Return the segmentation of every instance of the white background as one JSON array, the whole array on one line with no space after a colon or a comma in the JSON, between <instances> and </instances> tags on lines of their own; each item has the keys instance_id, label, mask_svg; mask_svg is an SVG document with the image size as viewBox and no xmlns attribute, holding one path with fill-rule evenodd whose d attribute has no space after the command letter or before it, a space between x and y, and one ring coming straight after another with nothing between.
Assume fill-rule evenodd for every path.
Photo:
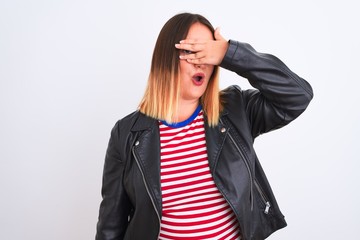
<instances>
[{"instance_id":1,"label":"white background","mask_svg":"<svg viewBox=\"0 0 360 240\"><path fill-rule=\"evenodd\" d=\"M216 26L221 26L223 37L251 43L258 51L272 53L284 61L291 69L310 82L314 89L315 97L307 111L287 127L259 137L255 142L255 146L289 226L273 234L269 239L289 240L318 239L358 239L360 210L359 117L359 26L358 9L354 1L318 1L314 0L292 1L281 0L265 1L188 0L176 1L124 1L66 0L62 1L40 0L1 0L0 5L0 226L0 240L85 240L94 239L99 205L103 163L110 131L116 121L136 109L145 88L154 44L161 27L174 14L185 11L203 14ZM222 69L221 87L236 83L244 88L248 87L247 81Z\"/></svg>"}]
</instances>

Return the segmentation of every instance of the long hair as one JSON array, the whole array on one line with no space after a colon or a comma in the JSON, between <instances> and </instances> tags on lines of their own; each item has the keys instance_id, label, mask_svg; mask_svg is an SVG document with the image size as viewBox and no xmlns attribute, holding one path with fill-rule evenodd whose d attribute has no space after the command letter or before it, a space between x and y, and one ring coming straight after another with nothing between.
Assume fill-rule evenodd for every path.
<instances>
[{"instance_id":1,"label":"long hair","mask_svg":"<svg viewBox=\"0 0 360 240\"><path fill-rule=\"evenodd\" d=\"M204 17L198 14L182 13L174 16L167 21L161 30L154 48L151 65L151 68L145 93L139 107L139 111L151 117L172 123L176 122L174 114L177 112L179 103L180 89L179 50L174 47L180 40L185 39L191 26L195 23L200 23L207 26L214 36L214 29L210 22ZM200 99L200 102L207 119L209 126L216 126L219 120L219 116L222 109L222 105L220 101L219 92L219 67L214 65L214 69L209 81L208 85L203 95Z\"/></svg>"}]
</instances>

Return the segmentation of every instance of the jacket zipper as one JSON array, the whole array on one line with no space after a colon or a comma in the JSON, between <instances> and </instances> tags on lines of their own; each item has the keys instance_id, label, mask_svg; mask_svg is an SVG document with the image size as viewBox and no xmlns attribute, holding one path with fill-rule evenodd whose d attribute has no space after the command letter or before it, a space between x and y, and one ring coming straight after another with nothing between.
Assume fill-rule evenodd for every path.
<instances>
[{"instance_id":1,"label":"jacket zipper","mask_svg":"<svg viewBox=\"0 0 360 240\"><path fill-rule=\"evenodd\" d=\"M230 133L229 131L228 134L231 140L240 154L245 164L249 174L250 186L250 195L251 207L251 211L253 211L254 202L253 195L253 179L249 164L246 159L245 156Z\"/></svg>"},{"instance_id":2,"label":"jacket zipper","mask_svg":"<svg viewBox=\"0 0 360 240\"><path fill-rule=\"evenodd\" d=\"M140 165L137 157L135 151L135 147L133 147L132 150L132 152L138 167L141 173L144 184L148 195L150 199L156 213L158 218L159 225L159 229L157 239L159 239L160 231L161 221L159 213L156 207L153 199L150 193L147 182L145 178L144 174Z\"/></svg>"},{"instance_id":3,"label":"jacket zipper","mask_svg":"<svg viewBox=\"0 0 360 240\"><path fill-rule=\"evenodd\" d=\"M260 194L261 197L265 205L264 213L267 214L268 214L270 209L271 205L267 198L265 194L255 179L254 184L255 182L255 186Z\"/></svg>"}]
</instances>

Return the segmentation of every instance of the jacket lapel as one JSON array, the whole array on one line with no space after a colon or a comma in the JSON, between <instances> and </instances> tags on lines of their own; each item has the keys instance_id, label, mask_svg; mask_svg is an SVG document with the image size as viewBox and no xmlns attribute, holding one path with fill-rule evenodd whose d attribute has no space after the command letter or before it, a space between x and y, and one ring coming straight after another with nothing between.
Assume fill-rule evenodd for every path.
<instances>
[{"instance_id":1,"label":"jacket lapel","mask_svg":"<svg viewBox=\"0 0 360 240\"><path fill-rule=\"evenodd\" d=\"M162 203L161 189L160 176L160 140L158 123L156 120L146 116L141 113L137 121L134 125L131 131L135 132L139 132L138 138L135 144L135 149L134 149L139 166L141 171L144 176L146 187L159 214L161 217Z\"/></svg>"},{"instance_id":2,"label":"jacket lapel","mask_svg":"<svg viewBox=\"0 0 360 240\"><path fill-rule=\"evenodd\" d=\"M209 165L212 172L213 174L215 171L216 167L219 156L220 153L226 137L226 134L228 130L227 126L225 125L220 121L218 125L214 127L209 127L207 122L205 119L205 126L206 142L208 157Z\"/></svg>"}]
</instances>

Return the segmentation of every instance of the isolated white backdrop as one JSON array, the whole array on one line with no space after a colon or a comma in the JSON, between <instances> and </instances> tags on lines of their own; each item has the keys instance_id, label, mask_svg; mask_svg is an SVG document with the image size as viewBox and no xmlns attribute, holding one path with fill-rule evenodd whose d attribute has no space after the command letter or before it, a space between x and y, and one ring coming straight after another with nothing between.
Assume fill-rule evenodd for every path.
<instances>
[{"instance_id":1,"label":"isolated white backdrop","mask_svg":"<svg viewBox=\"0 0 360 240\"><path fill-rule=\"evenodd\" d=\"M359 147L359 59L358 12L354 1L318 1L314 0L292 1L281 0L267 1L186 0L178 1L110 1L80 0L49 1L0 0L0 239L10 240L85 240L94 239L99 204L103 162L110 131L116 121L136 109L145 87L154 43L163 24L173 15L185 11L201 13L216 26L220 26L224 37L251 43L258 51L272 53L280 58L293 70L312 84L316 96L307 111L287 127L259 137L256 141L255 146L289 226L273 234L269 239L293 240L312 239L358 239L360 208ZM236 83L245 88L249 86L246 81L222 69L221 87Z\"/></svg>"}]
</instances>

